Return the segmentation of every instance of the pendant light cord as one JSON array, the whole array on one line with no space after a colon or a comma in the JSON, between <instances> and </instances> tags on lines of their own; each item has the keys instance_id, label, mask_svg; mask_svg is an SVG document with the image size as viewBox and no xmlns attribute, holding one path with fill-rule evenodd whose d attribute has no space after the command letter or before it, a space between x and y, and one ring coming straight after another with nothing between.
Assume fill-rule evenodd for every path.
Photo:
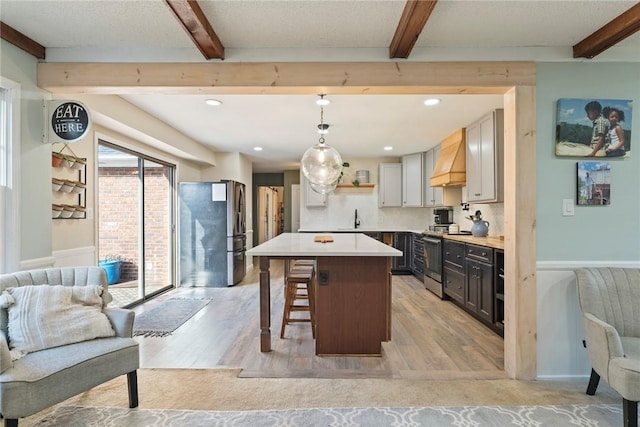
<instances>
[{"instance_id":1,"label":"pendant light cord","mask_svg":"<svg viewBox=\"0 0 640 427\"><path fill-rule=\"evenodd\" d=\"M321 103L320 108L320 129L322 130L324 129L323 114L324 107ZM319 143L320 145L324 145L325 143L325 138L321 135L319 139ZM321 101L324 97L324 94L320 95Z\"/></svg>"}]
</instances>

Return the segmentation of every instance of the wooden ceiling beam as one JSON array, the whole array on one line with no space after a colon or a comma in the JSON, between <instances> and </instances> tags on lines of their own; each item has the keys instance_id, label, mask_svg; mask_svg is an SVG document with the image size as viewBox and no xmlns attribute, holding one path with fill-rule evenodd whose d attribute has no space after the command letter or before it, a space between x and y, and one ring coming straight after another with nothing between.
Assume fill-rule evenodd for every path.
<instances>
[{"instance_id":1,"label":"wooden ceiling beam","mask_svg":"<svg viewBox=\"0 0 640 427\"><path fill-rule=\"evenodd\" d=\"M346 62L258 63L250 62L240 63L208 62L194 63L39 63L37 67L37 82L39 87L54 93L77 93L121 94L134 93L195 94L217 94L232 93L255 94L309 94L328 93L353 94L384 93L388 94L413 93L436 94L503 93L513 85L536 86L535 62L389 62ZM473 88L468 82L474 82Z\"/></svg>"},{"instance_id":2,"label":"wooden ceiling beam","mask_svg":"<svg viewBox=\"0 0 640 427\"><path fill-rule=\"evenodd\" d=\"M573 58L592 58L603 52L626 38L640 30L640 3L637 4L608 23L575 45L573 47Z\"/></svg>"},{"instance_id":3,"label":"wooden ceiling beam","mask_svg":"<svg viewBox=\"0 0 640 427\"><path fill-rule=\"evenodd\" d=\"M212 59L224 59L225 49L196 0L164 0L199 50L207 60Z\"/></svg>"},{"instance_id":4,"label":"wooden ceiling beam","mask_svg":"<svg viewBox=\"0 0 640 427\"><path fill-rule=\"evenodd\" d=\"M433 10L438 0L408 0L406 4L389 48L389 54L390 58L408 58L408 57Z\"/></svg>"},{"instance_id":5,"label":"wooden ceiling beam","mask_svg":"<svg viewBox=\"0 0 640 427\"><path fill-rule=\"evenodd\" d=\"M45 47L6 24L0 21L0 37L10 43L39 59L45 59L45 55L46 51Z\"/></svg>"}]
</instances>

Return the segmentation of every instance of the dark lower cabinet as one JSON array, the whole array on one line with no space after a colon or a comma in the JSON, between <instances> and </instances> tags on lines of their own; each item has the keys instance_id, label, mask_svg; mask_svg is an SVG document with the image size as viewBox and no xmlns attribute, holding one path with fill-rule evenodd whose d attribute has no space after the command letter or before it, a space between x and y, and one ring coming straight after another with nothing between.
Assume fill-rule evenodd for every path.
<instances>
[{"instance_id":1,"label":"dark lower cabinet","mask_svg":"<svg viewBox=\"0 0 640 427\"><path fill-rule=\"evenodd\" d=\"M447 296L461 304L464 304L465 294L465 274L458 269L445 266L443 269L443 291Z\"/></svg>"},{"instance_id":2,"label":"dark lower cabinet","mask_svg":"<svg viewBox=\"0 0 640 427\"><path fill-rule=\"evenodd\" d=\"M422 239L422 234L418 233L412 233L411 237L412 239L412 244L411 271L418 280L423 281L424 279L424 243Z\"/></svg>"},{"instance_id":3,"label":"dark lower cabinet","mask_svg":"<svg viewBox=\"0 0 640 427\"><path fill-rule=\"evenodd\" d=\"M380 232L364 232L363 234L375 239L375 240L382 241L382 233Z\"/></svg>"},{"instance_id":4,"label":"dark lower cabinet","mask_svg":"<svg viewBox=\"0 0 640 427\"><path fill-rule=\"evenodd\" d=\"M486 322L493 324L493 301L494 297L493 292L493 266L467 257L466 264L466 272L465 307Z\"/></svg>"},{"instance_id":5,"label":"dark lower cabinet","mask_svg":"<svg viewBox=\"0 0 640 427\"><path fill-rule=\"evenodd\" d=\"M443 264L442 273L443 293L447 296L461 304L464 304L465 296L465 244L460 242L445 239L443 242Z\"/></svg>"},{"instance_id":6,"label":"dark lower cabinet","mask_svg":"<svg viewBox=\"0 0 640 427\"><path fill-rule=\"evenodd\" d=\"M405 232L395 232L393 239L393 247L403 252L403 255L399 257L393 257L393 263L392 270L397 273L404 274L411 274L411 233Z\"/></svg>"},{"instance_id":7,"label":"dark lower cabinet","mask_svg":"<svg viewBox=\"0 0 640 427\"><path fill-rule=\"evenodd\" d=\"M502 250L495 250L488 247L444 239L443 246L443 285L444 293L465 310L500 335L503 336L504 305L504 255ZM501 269L501 274L497 272Z\"/></svg>"},{"instance_id":8,"label":"dark lower cabinet","mask_svg":"<svg viewBox=\"0 0 640 427\"><path fill-rule=\"evenodd\" d=\"M496 248L495 253L494 280L495 295L494 298L494 324L502 336L504 333L504 261L504 251Z\"/></svg>"}]
</instances>

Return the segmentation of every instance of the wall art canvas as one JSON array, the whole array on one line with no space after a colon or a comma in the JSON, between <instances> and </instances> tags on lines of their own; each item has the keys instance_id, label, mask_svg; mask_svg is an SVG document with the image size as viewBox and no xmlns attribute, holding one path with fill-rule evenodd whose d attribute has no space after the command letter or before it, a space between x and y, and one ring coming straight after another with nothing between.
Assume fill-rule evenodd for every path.
<instances>
[{"instance_id":1,"label":"wall art canvas","mask_svg":"<svg viewBox=\"0 0 640 427\"><path fill-rule=\"evenodd\" d=\"M610 180L611 170L609 162L584 161L586 162L578 162L577 166L577 204L585 206L598 206L609 205L611 202L611 187Z\"/></svg>"},{"instance_id":2,"label":"wall art canvas","mask_svg":"<svg viewBox=\"0 0 640 427\"><path fill-rule=\"evenodd\" d=\"M605 157L610 158L629 157L631 153L632 105L632 100L609 99L558 99L557 106L555 155L560 156L587 157Z\"/></svg>"}]
</instances>

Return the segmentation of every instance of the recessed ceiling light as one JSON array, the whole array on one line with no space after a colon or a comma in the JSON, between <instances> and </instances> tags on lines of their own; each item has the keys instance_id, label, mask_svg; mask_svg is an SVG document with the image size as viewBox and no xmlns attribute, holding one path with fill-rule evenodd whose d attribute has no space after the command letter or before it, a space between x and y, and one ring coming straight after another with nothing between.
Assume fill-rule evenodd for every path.
<instances>
[{"instance_id":1,"label":"recessed ceiling light","mask_svg":"<svg viewBox=\"0 0 640 427\"><path fill-rule=\"evenodd\" d=\"M389 151L393 150L393 147L391 146L385 146L384 149L385 151Z\"/></svg>"},{"instance_id":2,"label":"recessed ceiling light","mask_svg":"<svg viewBox=\"0 0 640 427\"><path fill-rule=\"evenodd\" d=\"M218 106L222 105L222 101L221 101L214 99L209 99L205 100L205 102L207 105L214 106Z\"/></svg>"},{"instance_id":3,"label":"recessed ceiling light","mask_svg":"<svg viewBox=\"0 0 640 427\"><path fill-rule=\"evenodd\" d=\"M261 151L264 149L261 147L257 146L252 149L255 151Z\"/></svg>"},{"instance_id":4,"label":"recessed ceiling light","mask_svg":"<svg viewBox=\"0 0 640 427\"><path fill-rule=\"evenodd\" d=\"M441 101L441 99L437 98L429 98L425 100L424 103L427 106L434 106L440 103Z\"/></svg>"}]
</instances>

